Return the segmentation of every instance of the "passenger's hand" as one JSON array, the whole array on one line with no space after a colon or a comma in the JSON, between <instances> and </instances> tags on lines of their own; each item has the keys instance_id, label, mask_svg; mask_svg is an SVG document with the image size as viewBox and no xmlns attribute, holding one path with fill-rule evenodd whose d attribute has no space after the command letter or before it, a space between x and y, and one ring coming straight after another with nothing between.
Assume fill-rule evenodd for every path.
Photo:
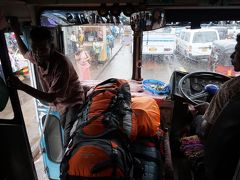
<instances>
[{"instance_id":1,"label":"passenger's hand","mask_svg":"<svg viewBox=\"0 0 240 180\"><path fill-rule=\"evenodd\" d=\"M13 88L21 90L23 88L24 84L25 83L22 83L20 79L18 77L14 76L9 76L7 80L7 82L8 86Z\"/></svg>"},{"instance_id":2,"label":"passenger's hand","mask_svg":"<svg viewBox=\"0 0 240 180\"><path fill-rule=\"evenodd\" d=\"M204 102L204 103L199 104L193 107L198 111L199 114L203 115L208 107L209 105L209 103L208 102Z\"/></svg>"},{"instance_id":3,"label":"passenger's hand","mask_svg":"<svg viewBox=\"0 0 240 180\"><path fill-rule=\"evenodd\" d=\"M10 21L10 26L15 34L21 35L19 34L21 34L20 23L19 23L17 18L11 18Z\"/></svg>"},{"instance_id":4,"label":"passenger's hand","mask_svg":"<svg viewBox=\"0 0 240 180\"><path fill-rule=\"evenodd\" d=\"M193 105L189 104L188 105L188 109L189 111L192 115L194 118L196 116L198 112Z\"/></svg>"}]
</instances>

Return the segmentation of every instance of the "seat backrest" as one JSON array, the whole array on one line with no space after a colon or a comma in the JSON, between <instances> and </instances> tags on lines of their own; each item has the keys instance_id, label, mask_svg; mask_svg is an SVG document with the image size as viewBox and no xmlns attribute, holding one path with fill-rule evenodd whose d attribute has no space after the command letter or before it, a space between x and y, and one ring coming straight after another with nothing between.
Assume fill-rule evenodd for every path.
<instances>
[{"instance_id":1,"label":"seat backrest","mask_svg":"<svg viewBox=\"0 0 240 180\"><path fill-rule=\"evenodd\" d=\"M206 174L208 179L212 180L227 179L229 180L233 178L236 167L239 159L240 153L239 138L240 140L240 94L238 94L226 105L220 114L216 122L212 128L207 139L205 149L205 160Z\"/></svg>"}]
</instances>

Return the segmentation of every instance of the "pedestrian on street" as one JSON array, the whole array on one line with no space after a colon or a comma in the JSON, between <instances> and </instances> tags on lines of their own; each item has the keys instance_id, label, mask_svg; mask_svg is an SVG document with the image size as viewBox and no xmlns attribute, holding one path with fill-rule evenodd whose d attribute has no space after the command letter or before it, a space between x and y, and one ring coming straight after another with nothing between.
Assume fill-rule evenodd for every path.
<instances>
[{"instance_id":1,"label":"pedestrian on street","mask_svg":"<svg viewBox=\"0 0 240 180\"><path fill-rule=\"evenodd\" d=\"M71 44L72 46L72 50L74 54L77 50L77 38L74 31L72 31L72 33L70 37Z\"/></svg>"},{"instance_id":2,"label":"pedestrian on street","mask_svg":"<svg viewBox=\"0 0 240 180\"><path fill-rule=\"evenodd\" d=\"M65 56L54 49L53 41L53 37L51 33L47 28L43 27L36 27L32 29L30 33L31 45L31 51L29 51L22 40L20 36L20 27L18 21L12 21L11 26L16 36L16 38L20 51L24 56L27 59L37 67L36 69L38 77L42 87L41 86L42 90L36 89L22 82L15 76L10 76L8 80L8 84L12 87L23 91L32 96L46 102L50 104L48 105L61 113L61 123L64 129L64 139L65 147L68 143L71 128L75 121L77 115L85 99L83 87L80 83L78 76L73 66L69 60Z\"/></svg>"},{"instance_id":3,"label":"pedestrian on street","mask_svg":"<svg viewBox=\"0 0 240 180\"><path fill-rule=\"evenodd\" d=\"M82 47L80 47L80 49L76 52L75 57L76 64L77 68L77 72L79 76L79 79L82 80L90 80L90 62L91 58L88 52Z\"/></svg>"},{"instance_id":4,"label":"pedestrian on street","mask_svg":"<svg viewBox=\"0 0 240 180\"><path fill-rule=\"evenodd\" d=\"M99 58L102 48L102 44L99 42L93 42L93 46L92 46L95 56L94 62L95 60L95 62L99 62L100 56Z\"/></svg>"},{"instance_id":5,"label":"pedestrian on street","mask_svg":"<svg viewBox=\"0 0 240 180\"><path fill-rule=\"evenodd\" d=\"M112 50L114 47L114 42L115 38L114 37L111 33L112 32L107 32L106 41L107 39L107 54L108 60L111 58L112 54Z\"/></svg>"},{"instance_id":6,"label":"pedestrian on street","mask_svg":"<svg viewBox=\"0 0 240 180\"><path fill-rule=\"evenodd\" d=\"M85 40L85 36L83 31L81 30L79 34L79 42L80 46L83 45L83 44Z\"/></svg>"}]
</instances>

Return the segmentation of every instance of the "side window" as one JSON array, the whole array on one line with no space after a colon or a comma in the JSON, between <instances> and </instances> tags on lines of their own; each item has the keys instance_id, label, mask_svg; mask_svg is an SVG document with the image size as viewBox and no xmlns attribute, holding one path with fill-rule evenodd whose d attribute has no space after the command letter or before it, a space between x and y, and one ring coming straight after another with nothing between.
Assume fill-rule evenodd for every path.
<instances>
[{"instance_id":1,"label":"side window","mask_svg":"<svg viewBox=\"0 0 240 180\"><path fill-rule=\"evenodd\" d=\"M8 54L10 59L12 70L14 74L14 75L18 76L20 80L23 80L23 77L25 73L27 73L28 70L27 69L28 65L24 59L21 55L18 48L15 37L14 33L11 32L3 34L5 35L6 42L8 49ZM8 102L5 108L1 113L0 111L0 119L13 119L14 115L11 102L10 103L10 99L8 99ZM3 69L0 61L0 76L5 82L5 76L4 78ZM21 103L21 99L20 97L20 101Z\"/></svg>"},{"instance_id":2,"label":"side window","mask_svg":"<svg viewBox=\"0 0 240 180\"><path fill-rule=\"evenodd\" d=\"M30 73L29 64L28 60L24 58L20 52L15 38L15 34L11 32L9 32L4 34L5 36L6 43L8 48L8 54L10 59L11 65L12 70L14 75L18 77L22 82L31 86L32 83L30 77ZM36 127L38 123L35 119L35 107L34 98L31 96L22 91L18 91L18 95L23 115L26 125L27 130L32 127ZM15 105L11 103L9 98L7 105L4 110L0 113L0 119L13 119L14 117L13 108L11 108ZM29 138L30 142L33 139L37 136L38 136L38 132L37 127L36 130L37 131L31 131ZM3 77L3 73L1 63L0 64L0 76Z\"/></svg>"},{"instance_id":3,"label":"side window","mask_svg":"<svg viewBox=\"0 0 240 180\"><path fill-rule=\"evenodd\" d=\"M124 73L113 67L117 67L115 63L121 60L117 55L122 53L124 50L127 62L132 62L131 46L132 38L129 34L130 26L120 26L122 25L115 26L106 24L101 26L91 25L62 27L64 44L65 49L64 53L68 58L74 65L76 71L81 81L86 80L96 80L100 79L102 80L107 79L114 76L119 78L126 79L131 79L131 69L125 69ZM150 41L149 37L143 39ZM130 63L129 66L133 66Z\"/></svg>"},{"instance_id":4,"label":"side window","mask_svg":"<svg viewBox=\"0 0 240 180\"><path fill-rule=\"evenodd\" d=\"M191 33L189 32L188 31L185 35L184 40L188 42L190 41L190 39Z\"/></svg>"}]
</instances>

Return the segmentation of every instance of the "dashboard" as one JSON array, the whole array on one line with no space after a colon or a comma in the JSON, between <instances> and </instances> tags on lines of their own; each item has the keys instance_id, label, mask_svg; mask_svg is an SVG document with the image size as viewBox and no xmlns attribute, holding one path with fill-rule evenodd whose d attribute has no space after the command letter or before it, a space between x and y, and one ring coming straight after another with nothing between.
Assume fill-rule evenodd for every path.
<instances>
[{"instance_id":1,"label":"dashboard","mask_svg":"<svg viewBox=\"0 0 240 180\"><path fill-rule=\"evenodd\" d=\"M229 78L217 74L213 74L209 75L210 74L204 74L204 72L198 72L201 74L195 74L192 76L184 80L182 84L182 88L185 93L189 96L192 96L198 93L200 93L204 91L205 86L209 84L213 84L219 87L220 88L223 84L225 81L229 80ZM179 82L184 76L188 74L188 73L177 71L174 71L170 80L170 84L172 88L172 99L175 96L183 97L181 92L179 88Z\"/></svg>"}]
</instances>

